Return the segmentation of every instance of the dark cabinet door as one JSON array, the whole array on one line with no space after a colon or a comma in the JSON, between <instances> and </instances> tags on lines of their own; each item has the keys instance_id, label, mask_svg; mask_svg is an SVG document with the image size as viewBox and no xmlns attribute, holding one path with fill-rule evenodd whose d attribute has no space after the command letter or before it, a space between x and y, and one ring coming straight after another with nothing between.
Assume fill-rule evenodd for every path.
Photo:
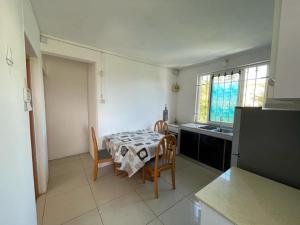
<instances>
[{"instance_id":1,"label":"dark cabinet door","mask_svg":"<svg viewBox=\"0 0 300 225\"><path fill-rule=\"evenodd\" d=\"M231 166L231 162L232 148L232 141L225 140L225 152L224 167L224 171L228 170Z\"/></svg>"},{"instance_id":2,"label":"dark cabinet door","mask_svg":"<svg viewBox=\"0 0 300 225\"><path fill-rule=\"evenodd\" d=\"M199 138L199 134L197 133L184 130L181 130L180 133L180 153L193 159L198 160L198 154Z\"/></svg>"},{"instance_id":3,"label":"dark cabinet door","mask_svg":"<svg viewBox=\"0 0 300 225\"><path fill-rule=\"evenodd\" d=\"M200 134L199 153L199 161L210 166L215 168L219 170L223 170L224 164L224 140L210 136Z\"/></svg>"}]
</instances>

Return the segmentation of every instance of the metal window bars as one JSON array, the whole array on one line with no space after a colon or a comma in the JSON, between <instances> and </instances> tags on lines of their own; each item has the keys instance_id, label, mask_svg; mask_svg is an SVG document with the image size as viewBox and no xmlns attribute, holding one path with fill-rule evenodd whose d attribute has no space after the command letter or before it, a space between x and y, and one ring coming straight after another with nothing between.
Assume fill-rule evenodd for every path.
<instances>
[{"instance_id":1,"label":"metal window bars","mask_svg":"<svg viewBox=\"0 0 300 225\"><path fill-rule=\"evenodd\" d=\"M230 121L232 123L229 118L230 114L228 113L224 117L224 97L225 86L229 84L230 95L227 108L232 107L232 104L243 106L261 106L263 103L265 98L267 81L269 76L268 75L268 63L264 62L265 63L254 64L234 69L221 72L199 75L198 74L197 81L196 103L195 106L195 121L198 122L200 121L199 115L201 114L200 109L200 101L206 101L202 104L207 111L207 120L211 122L217 122L221 123ZM214 102L216 105L221 104L222 106L217 119L215 118L211 118L211 109ZM217 93L217 100L212 100L212 95L213 85L217 85L218 89L223 86L223 93L219 96L219 93ZM233 83L237 83L238 87L237 92L237 98L235 102L231 100L235 100L233 94ZM201 95L203 86L208 89L203 93L207 93L205 98L203 99ZM203 84L203 78L209 77L209 85ZM222 101L218 101L220 96L222 99ZM250 88L248 87L253 86Z\"/></svg>"}]
</instances>

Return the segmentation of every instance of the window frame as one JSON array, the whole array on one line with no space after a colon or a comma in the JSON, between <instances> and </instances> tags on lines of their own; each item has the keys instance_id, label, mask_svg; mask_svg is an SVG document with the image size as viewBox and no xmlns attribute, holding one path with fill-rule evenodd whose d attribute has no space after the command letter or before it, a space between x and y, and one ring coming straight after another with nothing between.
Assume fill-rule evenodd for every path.
<instances>
[{"instance_id":1,"label":"window frame","mask_svg":"<svg viewBox=\"0 0 300 225\"><path fill-rule=\"evenodd\" d=\"M268 87L268 83L270 67L270 61L262 61L264 62L260 62L251 64L244 66L238 67L234 69L223 70L221 71L211 73L207 73L197 74L197 78L195 106L194 122L198 124L203 124L203 122L199 122L198 118L200 113L199 111L198 113L199 103L199 98L200 86L199 81L201 78L201 76L209 76L210 78L210 85L208 95L209 95L208 102L207 121L205 124L221 126L228 127L233 127L234 121L233 123L219 122L215 121L211 121L211 112L210 114L211 106L211 97L213 82L213 76L219 76L215 74L233 74L238 73L240 74L238 88L238 95L237 99L236 106L243 106L243 93L245 88L244 86L246 69L249 68L254 67L258 67L262 65L267 65L267 74L265 78L266 79L265 86L263 107L264 107L266 99L267 99Z\"/></svg>"},{"instance_id":2,"label":"window frame","mask_svg":"<svg viewBox=\"0 0 300 225\"><path fill-rule=\"evenodd\" d=\"M226 127L233 127L233 123L222 122L214 121L211 120L211 115L210 111L211 107L211 92L213 84L213 80L212 82L214 76L218 76L219 75L211 74L211 77L210 94L209 100L208 119L207 123L213 125L220 125ZM226 73L230 75L237 74L235 73L239 73L240 74L239 81L238 90L238 94L240 90L240 84L241 73L242 72L238 71L233 72L234 70L233 70L230 72L226 71L218 72L218 74L224 73L224 74ZM239 94L238 95L236 105L237 106L238 106L239 100Z\"/></svg>"},{"instance_id":3,"label":"window frame","mask_svg":"<svg viewBox=\"0 0 300 225\"><path fill-rule=\"evenodd\" d=\"M203 75L197 74L197 78L196 91L196 98L194 118L194 122L201 124L202 123L198 121L198 119L200 112L198 111L199 107L199 86L201 86L200 81L198 80L200 80L202 76L209 76L210 81L208 93L209 98L208 99L208 104L207 102L208 107L207 116L209 122L210 111L211 93L212 84L211 83L212 79L211 74L201 74Z\"/></svg>"},{"instance_id":4,"label":"window frame","mask_svg":"<svg viewBox=\"0 0 300 225\"><path fill-rule=\"evenodd\" d=\"M265 61L267 62L264 62L252 64L248 66L244 67L241 69L242 73L241 72L242 81L245 82L246 73L246 69L253 67L257 67L265 65L267 65L267 70L266 72L267 76L263 78L267 79L266 80L265 85L264 97L264 101L262 107L264 107L265 103L266 103L265 100L267 99L268 87L268 79L270 78L269 74L270 70L270 61ZM243 96L240 95L240 92L239 95L239 99L238 103L240 103L236 106L247 107L257 107L255 106L245 106L243 102ZM243 95L244 89L245 89L245 85L243 84L239 84L239 87L240 85L242 95Z\"/></svg>"}]
</instances>

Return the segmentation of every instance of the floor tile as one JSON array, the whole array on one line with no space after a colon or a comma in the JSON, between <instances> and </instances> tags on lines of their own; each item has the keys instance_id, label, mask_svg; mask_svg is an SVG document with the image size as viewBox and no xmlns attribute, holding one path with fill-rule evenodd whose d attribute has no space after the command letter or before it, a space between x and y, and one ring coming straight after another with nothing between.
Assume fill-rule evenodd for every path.
<instances>
[{"instance_id":1,"label":"floor tile","mask_svg":"<svg viewBox=\"0 0 300 225\"><path fill-rule=\"evenodd\" d=\"M59 225L81 215L97 207L96 206L94 199L89 186L87 186L82 188L78 188L66 193L49 196L47 194L46 201L44 215L43 225Z\"/></svg>"},{"instance_id":2,"label":"floor tile","mask_svg":"<svg viewBox=\"0 0 300 225\"><path fill-rule=\"evenodd\" d=\"M196 225L200 224L200 214L201 210L199 205L195 204L191 201L189 199L185 199L176 204L176 205L165 212L159 217L161 221L162 221L164 225Z\"/></svg>"},{"instance_id":3,"label":"floor tile","mask_svg":"<svg viewBox=\"0 0 300 225\"><path fill-rule=\"evenodd\" d=\"M165 170L167 171L162 171L161 174L161 178L162 178L166 181L171 184L172 182L171 170ZM183 176L182 177L182 173L179 173L182 171L176 170L175 175L175 179L176 183L180 182L180 180L181 180Z\"/></svg>"},{"instance_id":4,"label":"floor tile","mask_svg":"<svg viewBox=\"0 0 300 225\"><path fill-rule=\"evenodd\" d=\"M181 182L179 182L176 184L177 189L181 191L185 196L198 191L210 183L213 179L212 179L205 177L192 177L186 176L181 179Z\"/></svg>"},{"instance_id":5,"label":"floor tile","mask_svg":"<svg viewBox=\"0 0 300 225\"><path fill-rule=\"evenodd\" d=\"M94 161L92 157L89 153L85 154L80 155L80 159L84 166L88 165L90 166L91 164L92 166Z\"/></svg>"},{"instance_id":6,"label":"floor tile","mask_svg":"<svg viewBox=\"0 0 300 225\"><path fill-rule=\"evenodd\" d=\"M139 172L135 173L132 177L128 178L128 180L129 184L134 188L132 189L137 189L144 185L144 184L141 178L141 174L142 173Z\"/></svg>"},{"instance_id":7,"label":"floor tile","mask_svg":"<svg viewBox=\"0 0 300 225\"><path fill-rule=\"evenodd\" d=\"M87 154L83 154L80 156L81 160L81 163L84 169L84 171L87 177L89 182L93 182L93 173L94 161L90 154L89 153ZM100 169L99 167L97 179L108 176L110 176L114 175L113 165L112 164L104 166L101 163L102 167Z\"/></svg>"},{"instance_id":8,"label":"floor tile","mask_svg":"<svg viewBox=\"0 0 300 225\"><path fill-rule=\"evenodd\" d=\"M50 177L48 185L48 191L47 195L51 195L58 194L73 190L74 189L82 187L87 186L89 185L86 177L84 173L74 173L70 172L69 174L64 174L56 176Z\"/></svg>"},{"instance_id":9,"label":"floor tile","mask_svg":"<svg viewBox=\"0 0 300 225\"><path fill-rule=\"evenodd\" d=\"M192 162L191 162L184 158L179 155L177 155L176 158L176 168L179 170L186 168L190 166Z\"/></svg>"},{"instance_id":10,"label":"floor tile","mask_svg":"<svg viewBox=\"0 0 300 225\"><path fill-rule=\"evenodd\" d=\"M110 201L120 197L128 193L133 191L133 189L130 185L127 177L111 176L112 177L101 178L103 177L98 178L95 182L91 183L91 187L97 203L99 206Z\"/></svg>"},{"instance_id":11,"label":"floor tile","mask_svg":"<svg viewBox=\"0 0 300 225\"><path fill-rule=\"evenodd\" d=\"M95 209L82 215L63 224L64 225L103 225L101 218L97 209Z\"/></svg>"},{"instance_id":12,"label":"floor tile","mask_svg":"<svg viewBox=\"0 0 300 225\"><path fill-rule=\"evenodd\" d=\"M87 153L83 153L78 155L80 158L81 159L93 159L90 152L85 152Z\"/></svg>"},{"instance_id":13,"label":"floor tile","mask_svg":"<svg viewBox=\"0 0 300 225\"><path fill-rule=\"evenodd\" d=\"M176 157L176 190L173 190L171 184L171 171L163 171L159 180L159 198L155 200L153 189L153 182L146 181L143 185L139 172L130 178L114 175L113 166L109 165L101 168L96 181L92 181L93 160L89 153L87 153L56 160L49 161L49 180L48 193L37 200L38 223L41 224L44 213L44 225L109 225L120 224L148 224L152 225L185 224L197 224L199 218L200 208L198 201L194 195L203 187L213 180L219 174L214 171L207 169L180 156ZM43 203L45 201L45 208L43 214ZM156 219L155 216L161 216ZM100 208L97 210L96 205Z\"/></svg>"},{"instance_id":14,"label":"floor tile","mask_svg":"<svg viewBox=\"0 0 300 225\"><path fill-rule=\"evenodd\" d=\"M78 173L84 173L84 169L79 160L75 160L75 161L66 162L64 163L60 163L52 165L49 165L49 177L50 177L67 174L73 173L71 174Z\"/></svg>"},{"instance_id":15,"label":"floor tile","mask_svg":"<svg viewBox=\"0 0 300 225\"><path fill-rule=\"evenodd\" d=\"M98 169L97 180L100 179L109 178L111 176L115 176L114 172L113 165L106 165L108 166L101 167ZM91 166L85 167L85 172L89 182L91 183L95 182L93 180L93 165Z\"/></svg>"},{"instance_id":16,"label":"floor tile","mask_svg":"<svg viewBox=\"0 0 300 225\"><path fill-rule=\"evenodd\" d=\"M153 213L146 205L138 195L134 192L123 196L99 207L99 210L103 220L103 223L109 225L117 225L122 224L127 225L141 225L146 224L155 218L155 216Z\"/></svg>"},{"instance_id":17,"label":"floor tile","mask_svg":"<svg viewBox=\"0 0 300 225\"><path fill-rule=\"evenodd\" d=\"M154 220L147 224L148 225L163 225L159 219L154 219Z\"/></svg>"},{"instance_id":18,"label":"floor tile","mask_svg":"<svg viewBox=\"0 0 300 225\"><path fill-rule=\"evenodd\" d=\"M49 161L49 166L63 164L71 162L79 162L80 160L80 156L78 155L73 155L75 156L70 156L58 159L50 160Z\"/></svg>"},{"instance_id":19,"label":"floor tile","mask_svg":"<svg viewBox=\"0 0 300 225\"><path fill-rule=\"evenodd\" d=\"M136 191L149 207L154 211L156 215L159 215L184 197L182 193L178 190L173 190L171 185L162 179L158 179L158 186L159 198L157 199L155 198L153 188L153 182L150 182L146 181L146 183L142 186L140 188L136 189Z\"/></svg>"},{"instance_id":20,"label":"floor tile","mask_svg":"<svg viewBox=\"0 0 300 225\"><path fill-rule=\"evenodd\" d=\"M37 216L37 223L38 225L42 225L42 222L44 210L45 205L46 195L44 194L40 196L39 196L36 202Z\"/></svg>"},{"instance_id":21,"label":"floor tile","mask_svg":"<svg viewBox=\"0 0 300 225\"><path fill-rule=\"evenodd\" d=\"M211 182L217 176L216 174L205 169L200 166L196 165L192 165L176 172L176 188L181 191L184 195L188 195L195 191L199 190ZM171 173L168 171L166 171L162 173L162 178L168 182L170 185L171 183Z\"/></svg>"}]
</instances>

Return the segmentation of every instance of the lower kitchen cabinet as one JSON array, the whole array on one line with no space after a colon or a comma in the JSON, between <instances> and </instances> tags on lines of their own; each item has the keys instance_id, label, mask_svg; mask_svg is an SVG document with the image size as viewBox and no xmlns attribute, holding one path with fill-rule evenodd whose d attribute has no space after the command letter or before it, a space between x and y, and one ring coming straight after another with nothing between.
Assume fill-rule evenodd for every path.
<instances>
[{"instance_id":1,"label":"lower kitchen cabinet","mask_svg":"<svg viewBox=\"0 0 300 225\"><path fill-rule=\"evenodd\" d=\"M180 153L193 159L217 169L224 171L230 168L231 162L231 141L211 136L189 131L185 130L180 130Z\"/></svg>"},{"instance_id":2,"label":"lower kitchen cabinet","mask_svg":"<svg viewBox=\"0 0 300 225\"><path fill-rule=\"evenodd\" d=\"M224 140L225 142L225 149L224 164L224 171L228 170L231 166L231 162L232 150L232 141Z\"/></svg>"},{"instance_id":3,"label":"lower kitchen cabinet","mask_svg":"<svg viewBox=\"0 0 300 225\"><path fill-rule=\"evenodd\" d=\"M199 134L197 133L184 130L181 130L180 135L180 153L193 159L198 160L198 156L199 138Z\"/></svg>"},{"instance_id":4,"label":"lower kitchen cabinet","mask_svg":"<svg viewBox=\"0 0 300 225\"><path fill-rule=\"evenodd\" d=\"M215 168L219 170L223 170L224 154L224 140L210 136L200 134L200 139L199 150L198 155L199 153L199 161L210 166Z\"/></svg>"}]
</instances>

